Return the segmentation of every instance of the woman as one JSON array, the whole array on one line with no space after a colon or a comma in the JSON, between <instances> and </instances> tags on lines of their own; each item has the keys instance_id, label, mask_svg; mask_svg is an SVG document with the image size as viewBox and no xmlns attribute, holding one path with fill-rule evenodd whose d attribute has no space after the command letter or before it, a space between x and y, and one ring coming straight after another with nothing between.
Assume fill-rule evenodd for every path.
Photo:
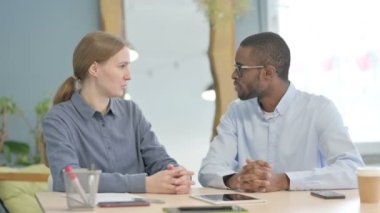
<instances>
[{"instance_id":1,"label":"woman","mask_svg":"<svg viewBox=\"0 0 380 213\"><path fill-rule=\"evenodd\" d=\"M63 170L67 164L74 168L94 168L102 170L99 185L99 192L124 192L175 193L179 194L188 193L193 182L190 180L193 173L178 165L176 161L167 154L164 147L160 145L150 125L136 104L122 99L128 82L131 78L129 67L130 60L129 55L129 50L125 42L119 38L104 32L94 32L86 35L78 44L73 55L73 64L74 74L65 81L58 90L54 99L54 105L45 118L43 125L49 163L53 179L53 191L64 191Z\"/></svg>"}]
</instances>

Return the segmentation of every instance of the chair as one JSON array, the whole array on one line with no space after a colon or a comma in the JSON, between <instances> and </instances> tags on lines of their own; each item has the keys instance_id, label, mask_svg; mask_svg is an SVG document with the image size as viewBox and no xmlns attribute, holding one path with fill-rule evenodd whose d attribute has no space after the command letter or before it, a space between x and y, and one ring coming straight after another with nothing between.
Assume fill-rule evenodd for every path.
<instances>
[{"instance_id":1,"label":"chair","mask_svg":"<svg viewBox=\"0 0 380 213\"><path fill-rule=\"evenodd\" d=\"M50 174L50 170L43 164L38 164L20 168L0 167L0 198L6 208L10 212L40 212L41 210L37 201L34 196L35 196L35 192L42 191L48 191L48 178Z\"/></svg>"}]
</instances>

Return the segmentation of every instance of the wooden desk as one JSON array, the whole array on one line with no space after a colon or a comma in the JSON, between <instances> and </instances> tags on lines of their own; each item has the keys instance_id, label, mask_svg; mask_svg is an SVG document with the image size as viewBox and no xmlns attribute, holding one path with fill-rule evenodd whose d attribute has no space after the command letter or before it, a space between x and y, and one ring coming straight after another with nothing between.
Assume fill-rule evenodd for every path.
<instances>
[{"instance_id":1,"label":"wooden desk","mask_svg":"<svg viewBox=\"0 0 380 213\"><path fill-rule=\"evenodd\" d=\"M263 212L267 213L290 212L295 212L310 213L308 212L325 213L359 213L380 213L380 204L361 204L359 199L357 190L341 190L337 191L346 195L346 199L332 200L326 200L310 196L310 191L287 191L267 193L243 193L245 194L265 199L269 202L262 204L238 204L247 209L251 212L256 213ZM166 204L153 204L149 207L136 207L114 208L95 208L95 210L89 212L107 212L111 213L122 212L133 212L137 213L142 212L147 213L152 212L157 213L162 212L163 207L191 206L202 205L212 205L192 198L187 195L172 195L150 194L138 194L139 196L147 198L164 200ZM43 211L47 213L59 213L68 212L67 208L66 199L64 193L52 192L36 192L36 197ZM195 188L190 192L193 194L220 193L230 193L234 191L206 188Z\"/></svg>"}]
</instances>

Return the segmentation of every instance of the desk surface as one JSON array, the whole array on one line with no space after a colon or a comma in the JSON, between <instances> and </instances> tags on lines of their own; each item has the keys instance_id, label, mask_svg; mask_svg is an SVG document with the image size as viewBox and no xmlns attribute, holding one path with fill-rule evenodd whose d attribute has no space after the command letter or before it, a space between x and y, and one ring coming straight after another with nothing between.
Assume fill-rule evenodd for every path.
<instances>
[{"instance_id":1,"label":"desk surface","mask_svg":"<svg viewBox=\"0 0 380 213\"><path fill-rule=\"evenodd\" d=\"M301 212L305 213L312 212L335 213L339 212L352 213L356 212L367 213L380 213L380 204L361 204L359 198L357 190L337 190L337 191L346 195L346 199L326 200L310 196L310 191L286 191L267 193L242 193L261 198L266 199L268 203L250 204L240 204L238 205L249 210L249 212L263 212L267 213L274 212ZM147 213L152 212L156 213L161 212L163 207L193 206L202 205L212 205L189 197L189 195L177 195L155 194L136 194L139 196L147 198L164 200L166 204L156 204L152 203L150 207L135 207L113 208L95 208L95 210L89 212L107 212L112 213L129 211L138 213L141 212ZM54 192L37 192L36 197L43 211L47 213L57 213L68 212L66 201L64 193ZM213 193L217 194L228 193L234 192L229 190L223 190L207 188L193 188L190 194L202 194Z\"/></svg>"}]
</instances>

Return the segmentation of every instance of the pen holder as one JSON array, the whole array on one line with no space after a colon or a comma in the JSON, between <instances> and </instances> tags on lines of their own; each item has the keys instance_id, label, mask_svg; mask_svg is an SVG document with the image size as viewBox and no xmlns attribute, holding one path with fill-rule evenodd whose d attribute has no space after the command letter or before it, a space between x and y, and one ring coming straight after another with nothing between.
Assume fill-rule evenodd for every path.
<instances>
[{"instance_id":1,"label":"pen holder","mask_svg":"<svg viewBox=\"0 0 380 213\"><path fill-rule=\"evenodd\" d=\"M101 172L100 170L77 169L73 169L70 172L64 171L64 178L66 195L68 208L70 210L89 210L93 209L96 205L96 197L98 189L99 181L99 176Z\"/></svg>"}]
</instances>

